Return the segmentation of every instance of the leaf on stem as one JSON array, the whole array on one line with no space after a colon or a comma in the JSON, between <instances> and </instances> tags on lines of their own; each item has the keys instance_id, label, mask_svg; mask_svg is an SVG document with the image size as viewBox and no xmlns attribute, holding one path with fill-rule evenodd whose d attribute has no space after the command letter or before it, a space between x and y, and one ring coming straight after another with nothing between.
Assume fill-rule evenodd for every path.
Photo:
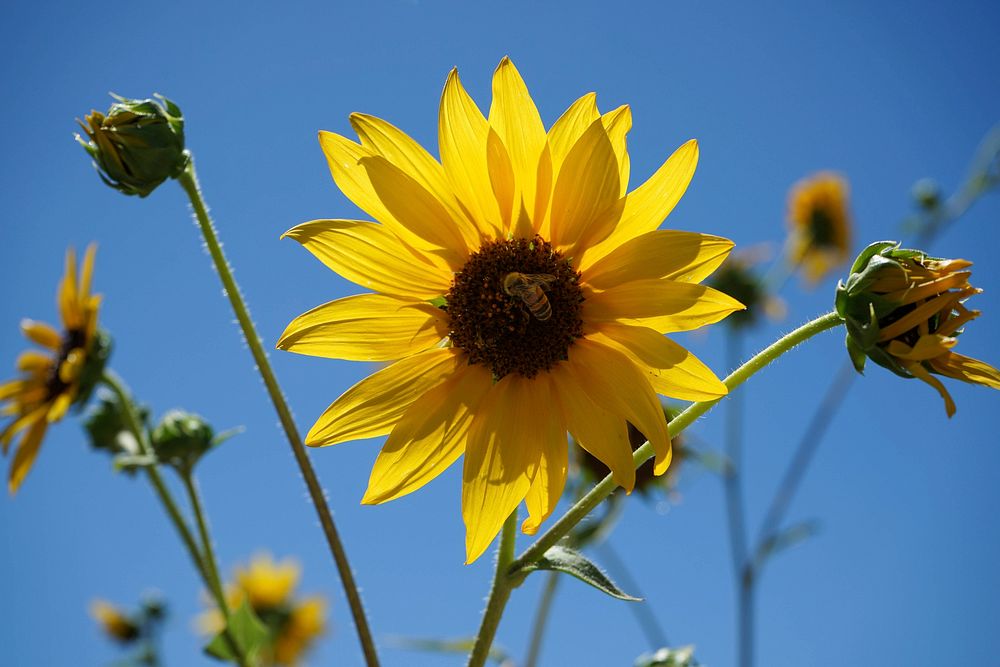
<instances>
[{"instance_id":1,"label":"leaf on stem","mask_svg":"<svg viewBox=\"0 0 1000 667\"><path fill-rule=\"evenodd\" d=\"M534 571L541 570L556 571L571 575L597 589L615 598L627 601L642 601L641 598L631 596L619 589L601 569L579 552L564 546L557 545L546 551L543 557L536 562L527 563L511 574L526 576Z\"/></svg>"},{"instance_id":2,"label":"leaf on stem","mask_svg":"<svg viewBox=\"0 0 1000 667\"><path fill-rule=\"evenodd\" d=\"M241 652L251 663L255 662L255 657L260 650L271 643L271 638L269 630L257 616L245 600L230 616L227 629L215 636L211 642L203 649L206 654L222 661L235 662L235 657L225 634L228 629L231 639L239 648Z\"/></svg>"}]
</instances>

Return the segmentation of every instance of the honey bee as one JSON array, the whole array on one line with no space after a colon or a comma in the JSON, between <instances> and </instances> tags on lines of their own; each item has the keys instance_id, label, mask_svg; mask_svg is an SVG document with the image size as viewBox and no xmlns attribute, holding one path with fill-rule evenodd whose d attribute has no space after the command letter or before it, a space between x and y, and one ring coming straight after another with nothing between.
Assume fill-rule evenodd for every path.
<instances>
[{"instance_id":1,"label":"honey bee","mask_svg":"<svg viewBox=\"0 0 1000 667\"><path fill-rule=\"evenodd\" d=\"M510 272L503 278L503 289L509 295L521 299L534 317L541 321L550 319L552 312L551 305L543 290L556 280L555 276L548 274L525 274L517 272Z\"/></svg>"}]
</instances>

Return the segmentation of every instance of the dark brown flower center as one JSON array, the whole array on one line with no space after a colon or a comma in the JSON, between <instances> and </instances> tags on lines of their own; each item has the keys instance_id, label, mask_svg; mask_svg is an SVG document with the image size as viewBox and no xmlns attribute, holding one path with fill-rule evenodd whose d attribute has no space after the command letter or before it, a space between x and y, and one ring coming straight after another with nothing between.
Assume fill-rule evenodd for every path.
<instances>
[{"instance_id":1,"label":"dark brown flower center","mask_svg":"<svg viewBox=\"0 0 1000 667\"><path fill-rule=\"evenodd\" d=\"M447 296L447 311L450 318L451 342L469 355L470 362L486 365L497 380L512 372L529 378L565 359L574 340L582 336L581 308L583 296L579 283L580 275L560 253L552 249L551 244L537 236L533 239L516 239L486 243L471 256L461 271L456 274Z\"/></svg>"},{"instance_id":2,"label":"dark brown flower center","mask_svg":"<svg viewBox=\"0 0 1000 667\"><path fill-rule=\"evenodd\" d=\"M86 341L85 331L80 330L68 330L64 333L58 355L46 381L46 401L51 400L63 393L70 386L60 376L59 372L62 365L68 358L73 349L82 348Z\"/></svg>"}]
</instances>

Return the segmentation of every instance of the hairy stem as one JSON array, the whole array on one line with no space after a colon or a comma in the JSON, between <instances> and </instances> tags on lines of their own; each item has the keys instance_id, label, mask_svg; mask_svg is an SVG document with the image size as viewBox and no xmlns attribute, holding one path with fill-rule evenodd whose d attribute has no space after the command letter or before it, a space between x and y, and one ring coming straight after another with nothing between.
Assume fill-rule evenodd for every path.
<instances>
[{"instance_id":1,"label":"hairy stem","mask_svg":"<svg viewBox=\"0 0 1000 667\"><path fill-rule=\"evenodd\" d=\"M516 508L507 519L503 526L497 551L496 568L487 604L475 642L467 664L470 667L482 667L487 659L507 601L513 588L512 579L509 574L514 553L517 518Z\"/></svg>"}]
</instances>

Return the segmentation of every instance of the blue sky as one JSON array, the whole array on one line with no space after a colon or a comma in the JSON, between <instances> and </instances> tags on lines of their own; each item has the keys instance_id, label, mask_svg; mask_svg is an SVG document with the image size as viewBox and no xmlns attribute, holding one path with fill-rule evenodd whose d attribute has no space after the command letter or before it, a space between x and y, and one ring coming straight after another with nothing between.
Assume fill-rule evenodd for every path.
<instances>
[{"instance_id":1,"label":"blue sky","mask_svg":"<svg viewBox=\"0 0 1000 667\"><path fill-rule=\"evenodd\" d=\"M181 104L206 195L264 340L271 346L289 320L314 305L358 291L279 234L305 219L358 216L331 181L315 137L319 128L347 133L349 112L364 111L388 119L434 151L438 100L448 69L457 65L472 96L487 109L491 71L504 54L513 57L548 124L581 94L594 90L603 109L631 103L635 126L629 138L634 183L648 176L676 146L695 136L702 146L698 174L667 226L728 236L741 247L783 240L785 192L796 179L819 169L837 169L851 180L857 244L899 236L914 181L932 175L949 191L960 183L979 139L1000 119L999 7L989 2L763 2L528 3L388 2L362 3L177 2L168 5L47 3L11 6L0 29L0 69L7 108L0 222L0 361L12 372L22 316L55 321L54 295L66 246L99 242L96 288L104 294L103 323L117 340L112 366L159 415L177 406L201 413L220 429L241 424L247 430L207 459L199 471L224 571L261 549L298 558L306 568L302 590L331 596L332 631L312 664L362 664L347 610L302 483L177 186L169 183L144 201L104 188L72 137L75 118L108 105L107 91L138 97L160 91ZM988 388L949 384L960 410L950 421L934 391L874 368L854 385L793 508L792 519L817 518L820 535L777 558L765 574L759 594L759 665L841 665L847 652L865 664L988 664L1000 650L994 619L1000 614L998 449L991 415L1000 397ZM95 595L128 604L150 587L164 591L174 611L165 644L167 665L207 665L189 621L201 608L200 585L146 483L112 474L107 459L88 450L77 418L52 428L36 467L16 499L0 498L0 642L8 665L104 665L117 655L85 615ZM386 664L462 665L462 658L416 655L393 646L392 636L466 637L475 631L491 574L489 557L465 567L457 466L419 492L382 507L359 506L378 442L364 441L311 452L342 530ZM733 609L721 485L708 471L685 473L676 505L631 501L613 539L672 641L696 645L701 661L719 667L734 663ZM819 396L845 355L840 334L826 334L747 384L746 501L754 528ZM626 665L648 648L626 605L568 580L556 600L542 664ZM982 316L962 337L962 352L998 364L1000 196L985 199L936 243L935 252L974 260ZM302 428L371 366L276 353L271 357ZM834 279L809 292L789 283L787 319L758 328L746 343L750 351L831 306ZM497 639L516 656L523 656L541 578L533 577L515 593ZM680 340L723 375L723 331L717 328ZM721 409L693 426L700 439L721 442Z\"/></svg>"}]
</instances>

